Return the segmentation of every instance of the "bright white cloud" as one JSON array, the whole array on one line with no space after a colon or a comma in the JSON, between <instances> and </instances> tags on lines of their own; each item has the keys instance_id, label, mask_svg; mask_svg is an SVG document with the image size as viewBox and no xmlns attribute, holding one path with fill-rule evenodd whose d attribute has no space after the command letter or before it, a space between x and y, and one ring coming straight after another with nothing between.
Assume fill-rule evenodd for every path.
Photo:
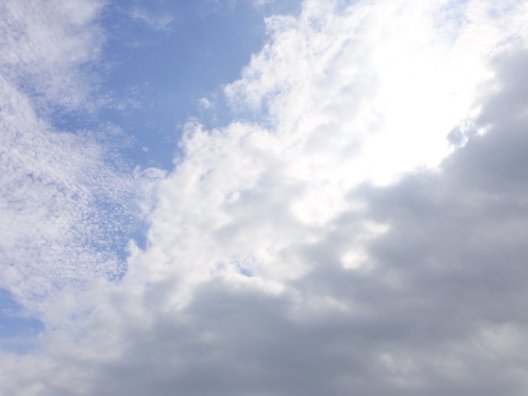
<instances>
[{"instance_id":1,"label":"bright white cloud","mask_svg":"<svg viewBox=\"0 0 528 396\"><path fill-rule=\"evenodd\" d=\"M206 131L198 122L189 122L181 142L182 155L168 174L152 169L144 171L144 206L150 224L144 250L132 244L126 277L112 286L100 279L76 294L76 308L84 313L61 328L44 334L39 356L7 356L1 361L0 390L39 395L170 395L177 391L189 395L361 395L487 394L525 395L527 361L518 351L526 347L524 243L521 236L526 234L525 198L526 99L525 84L528 6L522 2L466 1L366 1L349 4L307 0L300 16L269 18L269 41L225 92L238 119L223 128ZM463 135L457 150L448 147L454 131Z\"/></svg>"}]
</instances>

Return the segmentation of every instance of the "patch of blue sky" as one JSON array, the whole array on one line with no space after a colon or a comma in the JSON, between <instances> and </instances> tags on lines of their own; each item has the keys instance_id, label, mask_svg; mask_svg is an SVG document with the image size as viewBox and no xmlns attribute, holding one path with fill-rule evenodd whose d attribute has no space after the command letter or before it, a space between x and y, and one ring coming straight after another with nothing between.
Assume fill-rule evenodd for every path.
<instances>
[{"instance_id":1,"label":"patch of blue sky","mask_svg":"<svg viewBox=\"0 0 528 396\"><path fill-rule=\"evenodd\" d=\"M43 323L35 318L25 315L21 307L7 291L0 289L0 350L6 350L19 353L32 349L35 342L35 336L43 330Z\"/></svg>"},{"instance_id":2,"label":"patch of blue sky","mask_svg":"<svg viewBox=\"0 0 528 396\"><path fill-rule=\"evenodd\" d=\"M96 68L101 78L102 90L112 96L111 104L103 107L94 113L88 112L57 110L52 119L56 127L65 130L120 130L121 153L130 164L145 167L151 166L166 169L172 168L173 160L178 154L178 144L184 124L193 117L197 117L208 127L220 125L229 121L231 116L221 94L221 87L237 78L242 68L249 62L251 55L260 49L265 39L265 16L271 14L293 12L298 8L299 1L269 2L257 7L252 0L235 1L201 0L197 1L154 1L150 2L122 1L110 2L102 16L102 20L106 41L102 58ZM214 98L215 108L204 108L203 97Z\"/></svg>"}]
</instances>

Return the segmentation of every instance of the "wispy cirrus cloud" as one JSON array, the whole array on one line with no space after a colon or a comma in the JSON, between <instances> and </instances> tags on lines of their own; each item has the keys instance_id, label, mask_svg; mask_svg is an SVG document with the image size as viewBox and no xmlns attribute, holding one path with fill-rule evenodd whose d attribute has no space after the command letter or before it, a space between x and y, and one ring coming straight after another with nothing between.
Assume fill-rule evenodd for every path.
<instances>
[{"instance_id":1,"label":"wispy cirrus cloud","mask_svg":"<svg viewBox=\"0 0 528 396\"><path fill-rule=\"evenodd\" d=\"M168 31L174 22L174 17L167 13L157 14L152 13L143 8L135 7L128 12L128 15L139 22L156 31Z\"/></svg>"}]
</instances>

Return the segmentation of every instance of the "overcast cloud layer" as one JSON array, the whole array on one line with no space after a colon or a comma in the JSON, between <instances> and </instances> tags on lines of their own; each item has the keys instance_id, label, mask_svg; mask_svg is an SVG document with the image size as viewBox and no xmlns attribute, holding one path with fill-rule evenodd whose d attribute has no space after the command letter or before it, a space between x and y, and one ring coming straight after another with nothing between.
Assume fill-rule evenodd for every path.
<instances>
[{"instance_id":1,"label":"overcast cloud layer","mask_svg":"<svg viewBox=\"0 0 528 396\"><path fill-rule=\"evenodd\" d=\"M528 3L521 1L305 1L299 15L268 17L266 43L241 72L239 79L223 87L233 120L208 131L198 117L187 122L173 169L127 169L96 131L57 131L45 116L55 107L74 109L104 105L92 67L100 62L105 33L98 20L105 4L79 0L69 9L55 3L1 1L0 48L2 55L0 87L1 165L0 288L7 290L26 312L45 324L33 348L26 352L0 351L0 395L81 395L223 395L228 396L395 395L527 395L528 387L527 249L524 236L528 234L528 133ZM145 245L129 240L127 258L122 258L123 237L137 216L147 223ZM144 10L136 9L131 17L147 23ZM152 28L165 34L173 19L164 16L162 29ZM204 98L213 112L216 105Z\"/></svg>"}]
</instances>

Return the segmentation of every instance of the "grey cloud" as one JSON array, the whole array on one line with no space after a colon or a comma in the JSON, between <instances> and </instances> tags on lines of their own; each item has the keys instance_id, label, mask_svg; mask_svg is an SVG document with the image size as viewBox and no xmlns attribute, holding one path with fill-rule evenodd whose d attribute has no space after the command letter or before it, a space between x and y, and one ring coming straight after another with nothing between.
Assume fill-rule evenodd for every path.
<instances>
[{"instance_id":1,"label":"grey cloud","mask_svg":"<svg viewBox=\"0 0 528 396\"><path fill-rule=\"evenodd\" d=\"M335 221L318 242L297 247L297 253L313 265L310 273L289 285L289 290L275 297L243 286L236 288L219 280L207 282L197 290L192 303L183 311L163 312L158 304L170 294L171 282L155 284L152 288L158 296L145 294L151 326L129 323L126 335L127 345L119 359L98 367L90 395L169 395L351 395L377 396L386 395L526 395L528 360L523 352L527 345L528 318L526 312L528 268L526 264L528 224L526 192L528 139L525 108L528 104L527 91L517 88L527 86L527 74L507 71L528 69L528 58L525 52L501 61L498 67L502 90L488 97L475 129L487 124L488 132L481 136L475 135L442 164L441 172L418 171L408 175L396 184L384 188L364 186L352 193L368 200L366 211L345 214ZM368 244L369 267L346 271L340 264L340 252L361 233L361 222L367 219L387 224L388 231ZM323 305L326 299L339 302L342 306Z\"/></svg>"}]
</instances>

